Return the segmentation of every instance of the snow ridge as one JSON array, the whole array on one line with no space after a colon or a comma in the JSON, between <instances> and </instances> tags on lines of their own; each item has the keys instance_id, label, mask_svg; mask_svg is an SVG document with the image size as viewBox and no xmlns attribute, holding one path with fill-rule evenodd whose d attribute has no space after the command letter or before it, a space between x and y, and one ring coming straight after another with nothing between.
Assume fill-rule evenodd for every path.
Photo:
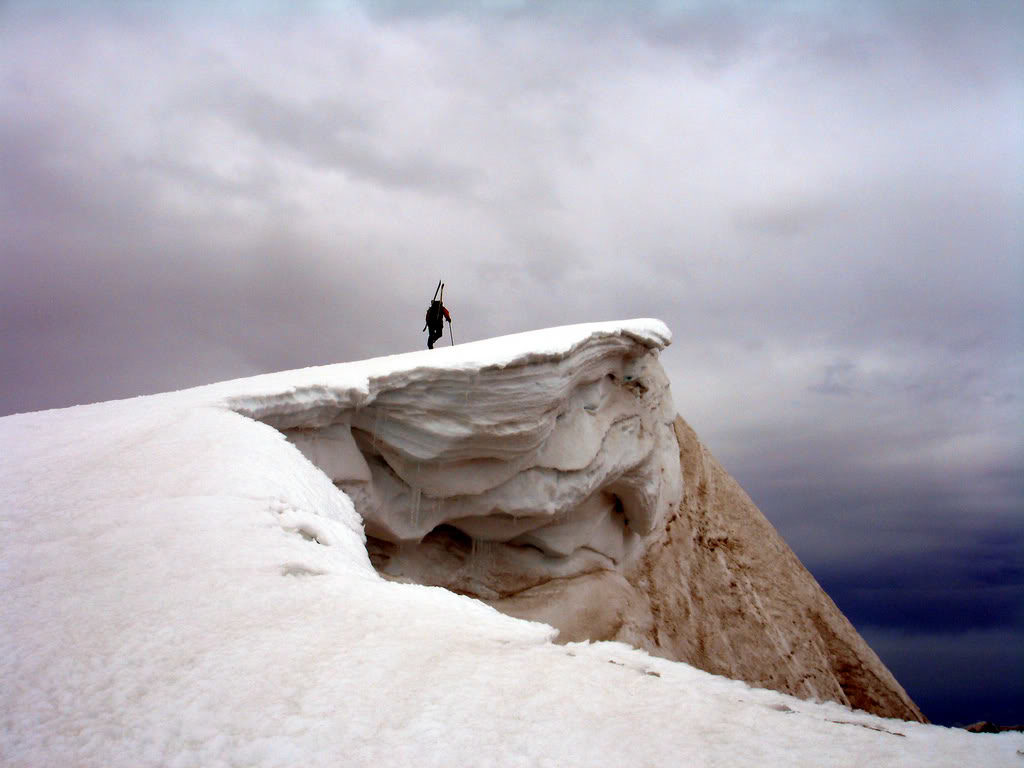
<instances>
[{"instance_id":1,"label":"snow ridge","mask_svg":"<svg viewBox=\"0 0 1024 768\"><path fill-rule=\"evenodd\" d=\"M552 644L552 628L503 615L478 601L439 588L385 581L373 570L364 544L361 520L348 497L276 427L268 423L301 401L312 424L327 427L329 411L381 395L368 383L377 376L418 369L406 359L270 375L178 393L0 418L0 748L0 764L14 768L45 765L112 766L647 765L882 765L899 766L1019 765L1020 734L986 735L884 719L758 689L613 643ZM478 370L484 358L508 357L483 345L463 359L450 352L451 370ZM565 356L590 330L541 349L550 364L553 345ZM626 323L621 334L630 344L656 341ZM440 355L428 367L443 367Z\"/></svg>"}]
</instances>

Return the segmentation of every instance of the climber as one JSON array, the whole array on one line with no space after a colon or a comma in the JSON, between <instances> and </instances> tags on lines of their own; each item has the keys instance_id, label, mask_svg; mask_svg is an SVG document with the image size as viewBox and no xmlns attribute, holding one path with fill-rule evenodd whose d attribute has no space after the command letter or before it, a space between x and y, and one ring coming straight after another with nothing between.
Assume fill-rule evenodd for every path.
<instances>
[{"instance_id":1,"label":"climber","mask_svg":"<svg viewBox=\"0 0 1024 768\"><path fill-rule=\"evenodd\" d=\"M433 349L433 343L443 335L444 320L448 320L450 329L451 319L448 309L443 304L443 283L439 282L438 287L435 291L434 298L427 309L426 314L424 330L429 328L428 343L428 349ZM438 291L440 291L440 299L438 296Z\"/></svg>"}]
</instances>

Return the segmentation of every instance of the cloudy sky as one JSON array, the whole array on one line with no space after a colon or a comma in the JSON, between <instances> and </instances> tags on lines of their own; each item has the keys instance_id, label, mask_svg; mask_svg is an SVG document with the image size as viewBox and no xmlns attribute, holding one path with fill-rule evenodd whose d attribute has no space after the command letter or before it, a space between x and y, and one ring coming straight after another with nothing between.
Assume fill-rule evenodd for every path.
<instances>
[{"instance_id":1,"label":"cloudy sky","mask_svg":"<svg viewBox=\"0 0 1024 768\"><path fill-rule=\"evenodd\" d=\"M424 347L423 312L437 281L444 277L456 342L565 323L655 315L670 324L676 339L664 356L678 409L734 474L931 718L939 722L1024 721L1024 232L1024 6L1014 2L531 2L227 3L215 12L203 4L8 2L0 11L0 415L128 396L270 371L406 351Z\"/></svg>"}]
</instances>

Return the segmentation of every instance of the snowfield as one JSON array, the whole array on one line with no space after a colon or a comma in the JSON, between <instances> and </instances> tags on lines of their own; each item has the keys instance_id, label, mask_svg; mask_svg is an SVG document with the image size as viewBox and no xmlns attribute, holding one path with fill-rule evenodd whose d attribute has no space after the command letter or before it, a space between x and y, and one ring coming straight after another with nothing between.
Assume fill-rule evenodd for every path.
<instances>
[{"instance_id":1,"label":"snowfield","mask_svg":"<svg viewBox=\"0 0 1024 768\"><path fill-rule=\"evenodd\" d=\"M372 400L375 380L554 360L581 346L622 335L656 348L669 343L669 331L655 320L560 328L439 350L257 377L174 393L0 418L0 573L4 598L0 604L0 764L7 766L717 766L1024 766L1024 734L981 734L876 717L758 689L612 643L557 645L551 627L511 618L445 589L384 581L369 563L361 520L347 496L276 429L261 421L286 402L327 409Z\"/></svg>"}]
</instances>

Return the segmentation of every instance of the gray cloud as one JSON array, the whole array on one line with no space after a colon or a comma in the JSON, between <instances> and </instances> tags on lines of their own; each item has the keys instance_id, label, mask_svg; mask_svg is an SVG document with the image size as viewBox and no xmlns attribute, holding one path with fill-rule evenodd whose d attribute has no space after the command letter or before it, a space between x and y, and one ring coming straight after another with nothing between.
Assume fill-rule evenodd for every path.
<instances>
[{"instance_id":1,"label":"gray cloud","mask_svg":"<svg viewBox=\"0 0 1024 768\"><path fill-rule=\"evenodd\" d=\"M324 171L335 169L386 187L410 187L437 192L463 194L471 188L475 174L454 164L435 163L430 158L413 155L389 158L375 147L369 135L372 126L351 107L340 100L321 100L306 104L294 104L266 93L251 89L248 83L225 84L221 98L206 105L207 112L234 120L238 129L263 142L271 152L289 152L297 154L301 163Z\"/></svg>"}]
</instances>

